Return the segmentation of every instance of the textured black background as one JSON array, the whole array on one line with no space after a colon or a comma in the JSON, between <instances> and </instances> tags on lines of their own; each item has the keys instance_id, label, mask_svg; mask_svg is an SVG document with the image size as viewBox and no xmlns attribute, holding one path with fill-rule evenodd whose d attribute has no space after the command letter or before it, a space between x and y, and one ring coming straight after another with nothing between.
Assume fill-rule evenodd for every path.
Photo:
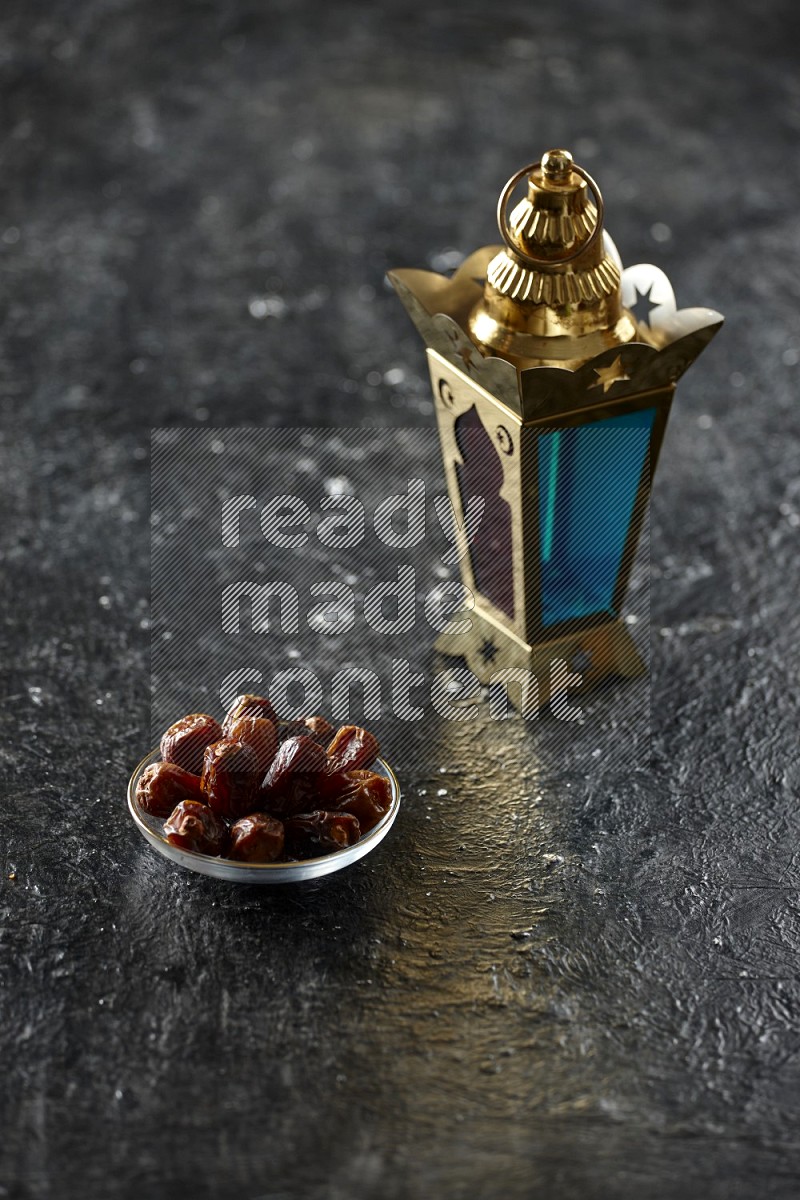
<instances>
[{"instance_id":1,"label":"textured black background","mask_svg":"<svg viewBox=\"0 0 800 1200\"><path fill-rule=\"evenodd\" d=\"M281 1200L532 1197L553 1200L794 1198L800 1193L800 902L797 724L798 462L800 21L795 3L483 3L117 0L6 0L0 13L1 161L0 179L3 783L0 849L2 1102L0 1196ZM148 733L148 432L156 425L316 422L421 425L431 421L422 348L382 279L386 267L446 263L494 237L493 200L510 171L554 144L568 144L603 185L611 229L626 262L654 259L669 272L681 304L707 303L727 314L727 328L683 382L660 464L652 523L653 734L648 753L628 768L583 767L591 728L559 755L542 753L541 731L519 723L412 727L398 758L406 800L392 838L367 862L316 886L268 894L184 875L149 852L124 813L124 784Z\"/></svg>"}]
</instances>

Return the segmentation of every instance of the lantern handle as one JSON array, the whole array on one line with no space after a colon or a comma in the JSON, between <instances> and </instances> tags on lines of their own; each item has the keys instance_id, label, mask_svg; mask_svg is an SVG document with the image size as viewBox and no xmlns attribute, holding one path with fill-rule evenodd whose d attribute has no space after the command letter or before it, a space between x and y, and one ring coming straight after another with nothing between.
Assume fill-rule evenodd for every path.
<instances>
[{"instance_id":1,"label":"lantern handle","mask_svg":"<svg viewBox=\"0 0 800 1200\"><path fill-rule=\"evenodd\" d=\"M595 226L588 239L576 248L559 257L537 257L522 249L516 243L508 223L508 204L513 191L524 176L529 175L541 167L543 160L539 160L520 169L508 180L498 201L497 219L500 232L509 249L526 265L535 269L542 267L567 264L582 255L592 247L601 234L603 228L604 202L597 184L585 169L574 163L570 163L570 171L580 176L585 182L594 196L597 216Z\"/></svg>"}]
</instances>

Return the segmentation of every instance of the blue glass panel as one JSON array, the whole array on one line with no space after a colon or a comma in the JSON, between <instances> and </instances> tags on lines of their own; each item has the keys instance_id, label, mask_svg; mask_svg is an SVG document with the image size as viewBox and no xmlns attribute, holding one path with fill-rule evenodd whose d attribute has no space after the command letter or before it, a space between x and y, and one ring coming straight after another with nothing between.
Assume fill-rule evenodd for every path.
<instances>
[{"instance_id":1,"label":"blue glass panel","mask_svg":"<svg viewBox=\"0 0 800 1200\"><path fill-rule=\"evenodd\" d=\"M621 415L573 428L566 428L538 436L540 548L543 622L546 627L568 620L606 612L614 615L613 595L643 467L646 461L656 411L655 407Z\"/></svg>"}]
</instances>

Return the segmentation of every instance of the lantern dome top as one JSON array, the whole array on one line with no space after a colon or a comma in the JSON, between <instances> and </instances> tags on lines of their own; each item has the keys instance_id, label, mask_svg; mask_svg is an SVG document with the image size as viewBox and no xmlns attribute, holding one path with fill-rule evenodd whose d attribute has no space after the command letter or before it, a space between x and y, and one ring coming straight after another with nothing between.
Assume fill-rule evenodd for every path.
<instances>
[{"instance_id":1,"label":"lantern dome top","mask_svg":"<svg viewBox=\"0 0 800 1200\"><path fill-rule=\"evenodd\" d=\"M585 171L576 168L569 150L551 150L544 155L540 163L524 168L508 181L498 202L498 226L509 250L527 266L533 269L561 266L585 256L584 267L588 265L588 251L593 248L592 263L602 261L602 247L598 256L596 249L599 235L602 231L602 199L598 190ZM526 173L528 177L528 192L508 217L507 207L515 186ZM591 200L590 192L594 193L601 212Z\"/></svg>"},{"instance_id":2,"label":"lantern dome top","mask_svg":"<svg viewBox=\"0 0 800 1200\"><path fill-rule=\"evenodd\" d=\"M468 319L471 336L481 347L522 367L556 361L573 367L610 347L633 340L636 324L622 308L619 267L603 238L603 200L593 178L563 148L545 152L541 160L520 169L505 185L498 204L498 223L505 245L487 267L484 294ZM527 193L509 214L509 204L517 186L527 176Z\"/></svg>"}]
</instances>

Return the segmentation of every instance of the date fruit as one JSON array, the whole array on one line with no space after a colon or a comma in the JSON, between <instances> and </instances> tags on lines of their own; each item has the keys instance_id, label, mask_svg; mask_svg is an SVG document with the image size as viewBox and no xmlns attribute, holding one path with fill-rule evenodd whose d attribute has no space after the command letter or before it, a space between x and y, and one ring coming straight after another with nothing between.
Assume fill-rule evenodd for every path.
<instances>
[{"instance_id":1,"label":"date fruit","mask_svg":"<svg viewBox=\"0 0 800 1200\"><path fill-rule=\"evenodd\" d=\"M237 821L231 828L231 837L228 857L238 861L253 862L274 862L282 856L284 848L284 827L281 821L265 813L256 812Z\"/></svg>"},{"instance_id":2,"label":"date fruit","mask_svg":"<svg viewBox=\"0 0 800 1200\"><path fill-rule=\"evenodd\" d=\"M331 807L322 799L318 784L326 776L306 774L297 774L288 779L278 788L263 789L260 795L259 806L282 819L288 816L317 810L322 806Z\"/></svg>"},{"instance_id":3,"label":"date fruit","mask_svg":"<svg viewBox=\"0 0 800 1200\"><path fill-rule=\"evenodd\" d=\"M206 747L222 738L222 729L215 719L207 714L196 713L185 716L168 728L161 738L160 748L162 759L166 762L174 763L191 774L200 775Z\"/></svg>"},{"instance_id":4,"label":"date fruit","mask_svg":"<svg viewBox=\"0 0 800 1200\"><path fill-rule=\"evenodd\" d=\"M218 816L234 820L246 815L254 810L258 791L259 775L257 754L252 747L241 742L222 740L208 747L205 752L202 771L201 786L207 803Z\"/></svg>"},{"instance_id":5,"label":"date fruit","mask_svg":"<svg viewBox=\"0 0 800 1200\"><path fill-rule=\"evenodd\" d=\"M326 771L328 764L328 757L324 749L308 736L300 735L291 737L282 742L264 779L262 787L267 791L274 789L279 790L295 775L314 775Z\"/></svg>"},{"instance_id":6,"label":"date fruit","mask_svg":"<svg viewBox=\"0 0 800 1200\"><path fill-rule=\"evenodd\" d=\"M358 819L351 814L342 812L317 811L287 818L284 824L286 849L290 856L302 859L326 854L340 850L356 843L360 837L360 829Z\"/></svg>"},{"instance_id":7,"label":"date fruit","mask_svg":"<svg viewBox=\"0 0 800 1200\"><path fill-rule=\"evenodd\" d=\"M306 728L308 736L321 745L327 747L335 731L335 727L323 717L320 715L313 715L303 719L303 723Z\"/></svg>"},{"instance_id":8,"label":"date fruit","mask_svg":"<svg viewBox=\"0 0 800 1200\"><path fill-rule=\"evenodd\" d=\"M376 826L391 806L391 786L389 780L382 776L366 770L355 770L348 774L349 784L343 796L335 805L337 811L349 813L357 818L362 836Z\"/></svg>"},{"instance_id":9,"label":"date fruit","mask_svg":"<svg viewBox=\"0 0 800 1200\"><path fill-rule=\"evenodd\" d=\"M278 746L278 738L274 723L270 719L246 714L237 718L230 725L227 732L227 740L241 742L252 747L257 756L260 778L264 775L274 759Z\"/></svg>"},{"instance_id":10,"label":"date fruit","mask_svg":"<svg viewBox=\"0 0 800 1200\"><path fill-rule=\"evenodd\" d=\"M151 815L162 818L167 817L181 800L189 798L201 799L201 782L199 776L189 773L172 762L160 762L148 766L139 778L136 789L136 799L141 808Z\"/></svg>"},{"instance_id":11,"label":"date fruit","mask_svg":"<svg viewBox=\"0 0 800 1200\"><path fill-rule=\"evenodd\" d=\"M347 772L368 767L378 755L379 745L373 734L358 726L341 726L328 747L328 754L331 772L342 771Z\"/></svg>"},{"instance_id":12,"label":"date fruit","mask_svg":"<svg viewBox=\"0 0 800 1200\"><path fill-rule=\"evenodd\" d=\"M219 856L226 850L228 833L224 822L205 804L196 800L183 800L174 809L164 825L164 834L171 844L183 849L206 855Z\"/></svg>"},{"instance_id":13,"label":"date fruit","mask_svg":"<svg viewBox=\"0 0 800 1200\"><path fill-rule=\"evenodd\" d=\"M230 727L240 717L245 716L262 717L275 722L277 717L272 705L268 698L252 694L244 694L237 697L226 713L223 722L222 731L225 738L230 739Z\"/></svg>"}]
</instances>

